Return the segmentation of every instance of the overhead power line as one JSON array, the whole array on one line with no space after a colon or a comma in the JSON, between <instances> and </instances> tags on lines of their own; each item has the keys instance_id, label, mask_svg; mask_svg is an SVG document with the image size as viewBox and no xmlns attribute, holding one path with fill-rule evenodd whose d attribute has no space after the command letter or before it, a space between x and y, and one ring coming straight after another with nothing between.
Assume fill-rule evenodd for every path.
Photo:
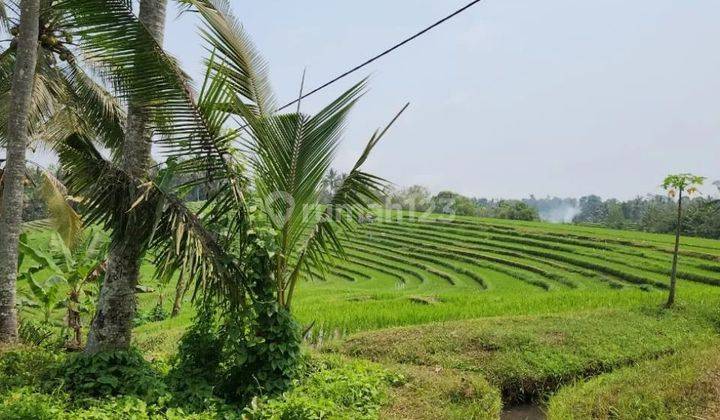
<instances>
[{"instance_id":1,"label":"overhead power line","mask_svg":"<svg viewBox=\"0 0 720 420\"><path fill-rule=\"evenodd\" d=\"M278 110L283 110L320 91L363 68L370 64L387 55L418 38L446 22L466 11L484 0L474 0L457 10L400 42L358 65L337 76L329 81L306 93L294 100L280 107Z\"/></svg>"}]
</instances>

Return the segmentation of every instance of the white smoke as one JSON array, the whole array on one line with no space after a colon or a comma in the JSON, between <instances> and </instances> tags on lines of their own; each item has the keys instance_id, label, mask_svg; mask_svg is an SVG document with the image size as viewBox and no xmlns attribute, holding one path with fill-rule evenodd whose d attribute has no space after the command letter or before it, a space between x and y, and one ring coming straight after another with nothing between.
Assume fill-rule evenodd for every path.
<instances>
[{"instance_id":1,"label":"white smoke","mask_svg":"<svg viewBox=\"0 0 720 420\"><path fill-rule=\"evenodd\" d=\"M568 223L572 222L573 218L580 213L580 207L566 204L560 206L549 209L544 210L539 213L540 219L543 221L555 223Z\"/></svg>"}]
</instances>

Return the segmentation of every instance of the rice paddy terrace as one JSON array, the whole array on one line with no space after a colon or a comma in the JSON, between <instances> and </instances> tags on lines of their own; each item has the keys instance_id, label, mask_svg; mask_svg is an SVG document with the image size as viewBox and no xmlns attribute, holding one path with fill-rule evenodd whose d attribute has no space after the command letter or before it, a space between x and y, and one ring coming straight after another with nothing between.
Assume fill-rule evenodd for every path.
<instances>
[{"instance_id":1,"label":"rice paddy terrace","mask_svg":"<svg viewBox=\"0 0 720 420\"><path fill-rule=\"evenodd\" d=\"M360 228L343 240L347 254L347 260L336 260L324 281L313 275L301 287L296 311L302 321L316 322L315 335L339 334L389 326L498 315L533 314L605 307L632 306L661 302L668 286L673 240L672 236L564 225L431 215L394 214L386 213ZM703 296L720 293L720 241L687 237L682 243L678 273L680 296Z\"/></svg>"}]
</instances>

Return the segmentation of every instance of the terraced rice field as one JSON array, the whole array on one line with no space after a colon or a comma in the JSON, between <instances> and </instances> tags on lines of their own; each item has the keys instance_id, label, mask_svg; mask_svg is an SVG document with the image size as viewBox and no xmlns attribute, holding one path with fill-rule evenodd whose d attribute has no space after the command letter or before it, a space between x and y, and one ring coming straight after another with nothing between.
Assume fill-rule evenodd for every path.
<instances>
[{"instance_id":1,"label":"terraced rice field","mask_svg":"<svg viewBox=\"0 0 720 420\"><path fill-rule=\"evenodd\" d=\"M324 279L316 272L300 283L293 307L294 316L307 328L307 342L320 354L335 353L343 357L367 359L405 376L405 382L393 385L389 404L379 418L453 418L524 419L529 412L535 418L565 419L570 418L712 418L720 401L720 358L714 357L720 336L720 241L684 237L681 247L677 304L673 310L664 309L674 240L673 236L555 224L411 214L384 213L343 239L347 258L333 260ZM148 354L171 353L193 314L189 304L179 317L136 328L136 343Z\"/></svg>"},{"instance_id":2,"label":"terraced rice field","mask_svg":"<svg viewBox=\"0 0 720 420\"><path fill-rule=\"evenodd\" d=\"M325 280L311 275L300 288L296 313L303 322L316 324L311 335L316 339L390 326L498 315L542 314L605 307L629 307L659 304L666 294L672 253L672 236L543 223L394 213L382 213L373 222L367 223L343 240L348 255L345 260L336 260ZM720 295L720 242L695 238L683 239L679 269L679 293L681 297Z\"/></svg>"}]
</instances>

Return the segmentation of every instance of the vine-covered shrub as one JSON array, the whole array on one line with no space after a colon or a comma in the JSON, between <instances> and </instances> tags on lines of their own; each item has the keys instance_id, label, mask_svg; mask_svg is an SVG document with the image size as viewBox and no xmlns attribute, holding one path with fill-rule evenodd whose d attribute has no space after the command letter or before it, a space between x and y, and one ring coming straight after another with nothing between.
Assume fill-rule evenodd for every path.
<instances>
[{"instance_id":1,"label":"vine-covered shrub","mask_svg":"<svg viewBox=\"0 0 720 420\"><path fill-rule=\"evenodd\" d=\"M183 392L208 398L213 394L228 402L244 404L259 395L274 395L287 389L298 374L301 356L299 327L288 312L279 308L274 301L256 305L253 311L212 310L206 308L200 311L193 325L184 336L181 342L176 367L171 375L182 380L175 381Z\"/></svg>"},{"instance_id":2,"label":"vine-covered shrub","mask_svg":"<svg viewBox=\"0 0 720 420\"><path fill-rule=\"evenodd\" d=\"M254 396L275 395L287 389L298 374L301 363L301 337L300 328L288 310L277 302L277 284L274 279L273 265L268 245L271 241L251 235L246 245L243 268L247 298L246 304L230 303L221 298L216 300L208 296L201 302L194 322L181 340L176 367L171 376L182 378L195 378L188 384L180 384L187 392L189 387L197 391L210 385L213 395L233 404L247 404Z\"/></svg>"}]
</instances>

